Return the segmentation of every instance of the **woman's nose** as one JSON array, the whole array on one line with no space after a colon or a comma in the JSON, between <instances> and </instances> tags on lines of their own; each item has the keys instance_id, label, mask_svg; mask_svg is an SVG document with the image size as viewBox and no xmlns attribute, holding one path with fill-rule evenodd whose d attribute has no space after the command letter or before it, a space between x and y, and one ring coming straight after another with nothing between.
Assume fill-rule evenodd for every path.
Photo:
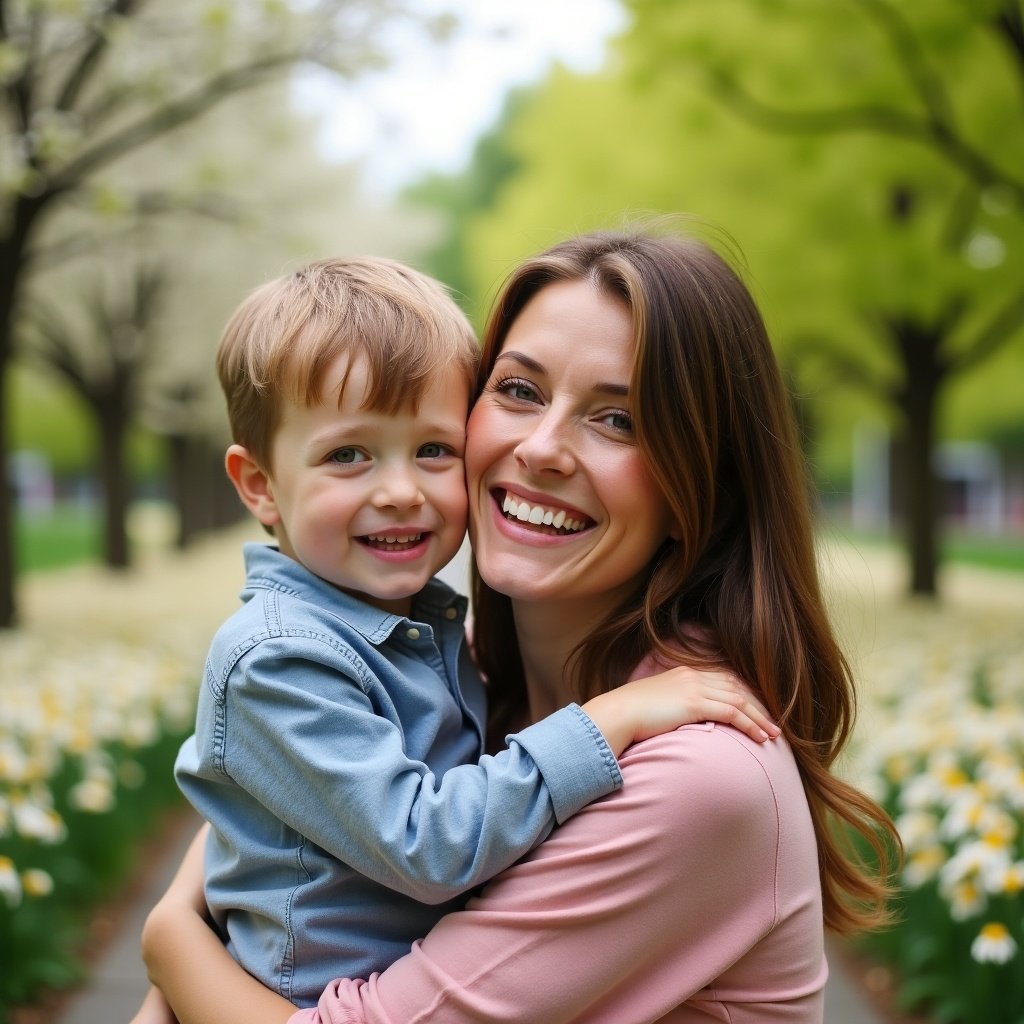
<instances>
[{"instance_id":1,"label":"woman's nose","mask_svg":"<svg viewBox=\"0 0 1024 1024\"><path fill-rule=\"evenodd\" d=\"M374 495L374 502L377 507L382 508L392 507L401 509L418 507L426 501L413 467L405 465L396 465L383 468Z\"/></svg>"},{"instance_id":2,"label":"woman's nose","mask_svg":"<svg viewBox=\"0 0 1024 1024\"><path fill-rule=\"evenodd\" d=\"M566 476L574 471L576 463L572 432L564 418L551 409L533 420L527 433L521 437L514 450L515 458L528 470L535 473L558 473Z\"/></svg>"}]
</instances>

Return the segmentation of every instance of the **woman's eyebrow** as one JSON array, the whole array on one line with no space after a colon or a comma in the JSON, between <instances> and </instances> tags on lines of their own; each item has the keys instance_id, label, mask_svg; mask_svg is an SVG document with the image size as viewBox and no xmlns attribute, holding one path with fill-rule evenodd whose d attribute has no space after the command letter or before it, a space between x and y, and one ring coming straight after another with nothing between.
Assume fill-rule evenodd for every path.
<instances>
[{"instance_id":1,"label":"woman's eyebrow","mask_svg":"<svg viewBox=\"0 0 1024 1024\"><path fill-rule=\"evenodd\" d=\"M503 359L510 359L517 362L526 369L542 375L546 372L542 364L530 357L513 349L500 352L495 359L495 365ZM606 383L602 382L594 384L592 390L597 393L602 393L617 397L629 397L629 385L617 383Z\"/></svg>"},{"instance_id":2,"label":"woman's eyebrow","mask_svg":"<svg viewBox=\"0 0 1024 1024\"><path fill-rule=\"evenodd\" d=\"M506 359L511 359L519 363L527 369L537 373L545 373L543 365L534 359L524 354L514 350L504 350L499 353L495 359L495 364L501 360Z\"/></svg>"}]
</instances>

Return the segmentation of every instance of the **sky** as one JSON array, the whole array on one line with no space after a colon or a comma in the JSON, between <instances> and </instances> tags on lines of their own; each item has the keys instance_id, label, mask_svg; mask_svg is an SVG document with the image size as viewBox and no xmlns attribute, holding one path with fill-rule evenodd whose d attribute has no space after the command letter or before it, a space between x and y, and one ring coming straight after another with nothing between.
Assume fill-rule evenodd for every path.
<instances>
[{"instance_id":1,"label":"sky","mask_svg":"<svg viewBox=\"0 0 1024 1024\"><path fill-rule=\"evenodd\" d=\"M339 161L362 160L367 184L373 191L390 192L429 171L456 172L467 163L475 139L497 119L509 88L539 80L555 60L579 72L598 70L603 60L606 40L626 26L626 16L616 0L418 0L423 11L455 10L460 24L450 42L438 47L425 45L418 36L393 38L398 58L384 70L351 83L340 83L321 72L306 72L296 80L296 101L300 109L314 113L322 123L320 142L326 157Z\"/></svg>"}]
</instances>

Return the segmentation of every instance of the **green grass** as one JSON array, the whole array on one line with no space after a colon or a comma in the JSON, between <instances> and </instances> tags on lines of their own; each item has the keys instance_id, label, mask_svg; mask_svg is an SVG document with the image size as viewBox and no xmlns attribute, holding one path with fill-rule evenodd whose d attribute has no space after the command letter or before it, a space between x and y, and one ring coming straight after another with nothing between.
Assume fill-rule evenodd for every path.
<instances>
[{"instance_id":1,"label":"green grass","mask_svg":"<svg viewBox=\"0 0 1024 1024\"><path fill-rule=\"evenodd\" d=\"M943 541L943 550L950 561L1000 570L1024 573L1024 538L994 537L980 537L952 534Z\"/></svg>"},{"instance_id":2,"label":"green grass","mask_svg":"<svg viewBox=\"0 0 1024 1024\"><path fill-rule=\"evenodd\" d=\"M960 564L1013 573L1024 573L1024 537L971 535L958 532L950 532L941 538L942 564ZM902 537L856 531L847 524L826 524L825 529L827 536L861 546L890 549L902 549Z\"/></svg>"},{"instance_id":3,"label":"green grass","mask_svg":"<svg viewBox=\"0 0 1024 1024\"><path fill-rule=\"evenodd\" d=\"M102 553L100 511L71 504L54 506L53 512L29 514L20 511L16 519L15 538L17 562L20 571L29 572L99 561Z\"/></svg>"}]
</instances>

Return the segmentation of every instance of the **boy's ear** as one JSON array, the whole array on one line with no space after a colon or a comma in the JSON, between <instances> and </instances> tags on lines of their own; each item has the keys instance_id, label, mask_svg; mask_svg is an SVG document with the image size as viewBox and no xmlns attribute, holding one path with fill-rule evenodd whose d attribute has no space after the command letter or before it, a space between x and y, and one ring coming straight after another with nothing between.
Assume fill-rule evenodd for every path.
<instances>
[{"instance_id":1,"label":"boy's ear","mask_svg":"<svg viewBox=\"0 0 1024 1024\"><path fill-rule=\"evenodd\" d=\"M272 491L271 481L268 475L255 461L247 448L237 444L233 444L228 447L225 457L225 469L241 500L258 521L266 527L271 527L280 522L280 515Z\"/></svg>"}]
</instances>

